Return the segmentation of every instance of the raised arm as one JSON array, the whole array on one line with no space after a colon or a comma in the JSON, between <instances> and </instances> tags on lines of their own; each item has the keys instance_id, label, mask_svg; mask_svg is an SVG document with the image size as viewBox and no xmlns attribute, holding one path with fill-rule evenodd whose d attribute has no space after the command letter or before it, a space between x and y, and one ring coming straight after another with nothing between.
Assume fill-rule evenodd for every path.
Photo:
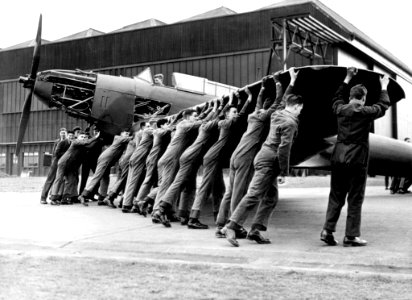
<instances>
[{"instance_id":1,"label":"raised arm","mask_svg":"<svg viewBox=\"0 0 412 300\"><path fill-rule=\"evenodd\" d=\"M263 107L263 97L265 90L265 86L267 79L266 75L265 77L262 78L261 82L261 88L258 95L257 100L257 101L255 108L255 112Z\"/></svg>"},{"instance_id":2,"label":"raised arm","mask_svg":"<svg viewBox=\"0 0 412 300\"><path fill-rule=\"evenodd\" d=\"M239 117L241 117L247 114L247 109L250 104L252 100L252 94L248 87L246 87L245 91L248 96L248 97L243 106L240 112L239 113Z\"/></svg>"},{"instance_id":3,"label":"raised arm","mask_svg":"<svg viewBox=\"0 0 412 300\"><path fill-rule=\"evenodd\" d=\"M268 110L274 112L272 111L280 110L285 108L285 102L283 98L283 88L279 80L280 70L273 75L273 76L276 86L276 99Z\"/></svg>"},{"instance_id":4,"label":"raised arm","mask_svg":"<svg viewBox=\"0 0 412 300\"><path fill-rule=\"evenodd\" d=\"M285 100L287 96L291 94L295 94L294 92L294 88L297 77L298 77L299 71L295 71L295 67L294 69L293 67L289 69L290 78L290 82L284 94L283 99L284 100Z\"/></svg>"},{"instance_id":5,"label":"raised arm","mask_svg":"<svg viewBox=\"0 0 412 300\"><path fill-rule=\"evenodd\" d=\"M389 82L389 77L386 75L380 78L381 91L379 99L377 103L370 106L364 106L365 110L368 114L368 115L374 119L376 119L383 116L388 108L390 104L390 101L389 96L387 91L387 87Z\"/></svg>"},{"instance_id":6,"label":"raised arm","mask_svg":"<svg viewBox=\"0 0 412 300\"><path fill-rule=\"evenodd\" d=\"M357 73L357 69L353 67L351 67L347 69L347 73L345 78L343 82L339 87L335 94L333 99L332 100L332 109L334 113L337 113L338 107L343 104L347 103L349 96L349 84L352 79Z\"/></svg>"}]
</instances>

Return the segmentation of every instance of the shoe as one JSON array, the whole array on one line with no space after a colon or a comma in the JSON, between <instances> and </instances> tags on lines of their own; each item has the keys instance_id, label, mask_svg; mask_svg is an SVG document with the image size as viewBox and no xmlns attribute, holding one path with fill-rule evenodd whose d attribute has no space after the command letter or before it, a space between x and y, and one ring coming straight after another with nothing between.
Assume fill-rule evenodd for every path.
<instances>
[{"instance_id":1,"label":"shoe","mask_svg":"<svg viewBox=\"0 0 412 300\"><path fill-rule=\"evenodd\" d=\"M116 208L115 204L114 206L114 201L109 198L107 198L103 200L107 206L112 208Z\"/></svg>"},{"instance_id":2,"label":"shoe","mask_svg":"<svg viewBox=\"0 0 412 300\"><path fill-rule=\"evenodd\" d=\"M145 218L147 215L146 207L147 208L146 202L142 201L139 201L137 204L137 205L139 209L139 214L144 216Z\"/></svg>"},{"instance_id":3,"label":"shoe","mask_svg":"<svg viewBox=\"0 0 412 300\"><path fill-rule=\"evenodd\" d=\"M192 218L191 218L188 223L187 225L189 229L208 229L209 227L208 225L201 223L198 219Z\"/></svg>"},{"instance_id":4,"label":"shoe","mask_svg":"<svg viewBox=\"0 0 412 300\"><path fill-rule=\"evenodd\" d=\"M122 196L119 202L118 207L118 208L122 208L123 204L123 198Z\"/></svg>"},{"instance_id":5,"label":"shoe","mask_svg":"<svg viewBox=\"0 0 412 300\"><path fill-rule=\"evenodd\" d=\"M189 219L188 217L180 217L180 222L182 226L184 226L188 225Z\"/></svg>"},{"instance_id":6,"label":"shoe","mask_svg":"<svg viewBox=\"0 0 412 300\"><path fill-rule=\"evenodd\" d=\"M228 242L234 246L237 247L239 247L239 244L237 240L236 239L236 234L234 230L226 227L225 226L222 230L222 232L225 236Z\"/></svg>"},{"instance_id":7,"label":"shoe","mask_svg":"<svg viewBox=\"0 0 412 300\"><path fill-rule=\"evenodd\" d=\"M70 202L66 199L63 200L59 203L62 205L68 205L69 203Z\"/></svg>"},{"instance_id":8,"label":"shoe","mask_svg":"<svg viewBox=\"0 0 412 300\"><path fill-rule=\"evenodd\" d=\"M60 205L60 201L56 200L51 200L50 205Z\"/></svg>"},{"instance_id":9,"label":"shoe","mask_svg":"<svg viewBox=\"0 0 412 300\"><path fill-rule=\"evenodd\" d=\"M77 197L73 197L71 201L73 204L80 204L81 202Z\"/></svg>"},{"instance_id":10,"label":"shoe","mask_svg":"<svg viewBox=\"0 0 412 300\"><path fill-rule=\"evenodd\" d=\"M390 192L390 194L395 194L397 191L391 189Z\"/></svg>"},{"instance_id":11,"label":"shoe","mask_svg":"<svg viewBox=\"0 0 412 300\"><path fill-rule=\"evenodd\" d=\"M173 215L168 216L169 221L172 222L180 222L181 220L182 219L175 214L171 214Z\"/></svg>"},{"instance_id":12,"label":"shoe","mask_svg":"<svg viewBox=\"0 0 412 300\"><path fill-rule=\"evenodd\" d=\"M122 212L125 213L130 213L132 208L132 206L128 206L124 205L126 206L122 206Z\"/></svg>"},{"instance_id":13,"label":"shoe","mask_svg":"<svg viewBox=\"0 0 412 300\"><path fill-rule=\"evenodd\" d=\"M166 227L171 227L170 221L168 219L166 214L159 209L159 210L154 213L153 216L154 217L160 220L161 223Z\"/></svg>"},{"instance_id":14,"label":"shoe","mask_svg":"<svg viewBox=\"0 0 412 300\"><path fill-rule=\"evenodd\" d=\"M103 200L98 200L97 205L100 206L107 206L108 204Z\"/></svg>"},{"instance_id":15,"label":"shoe","mask_svg":"<svg viewBox=\"0 0 412 300\"><path fill-rule=\"evenodd\" d=\"M238 239L243 239L247 238L248 232L244 227L240 227L242 228L238 230L235 230L237 240Z\"/></svg>"},{"instance_id":16,"label":"shoe","mask_svg":"<svg viewBox=\"0 0 412 300\"><path fill-rule=\"evenodd\" d=\"M343 246L346 247L355 246L353 247L360 246L365 246L369 243L365 240L361 239L358 237L349 238L346 236L345 235L343 242Z\"/></svg>"},{"instance_id":17,"label":"shoe","mask_svg":"<svg viewBox=\"0 0 412 300\"><path fill-rule=\"evenodd\" d=\"M140 211L138 206L137 205L133 205L131 209L130 208L130 213L136 213L140 214Z\"/></svg>"},{"instance_id":18,"label":"shoe","mask_svg":"<svg viewBox=\"0 0 412 300\"><path fill-rule=\"evenodd\" d=\"M150 214L153 212L153 205L152 204L148 204L147 209L147 213Z\"/></svg>"},{"instance_id":19,"label":"shoe","mask_svg":"<svg viewBox=\"0 0 412 300\"><path fill-rule=\"evenodd\" d=\"M41 199L40 202L40 204L46 204L44 205L48 204L46 199Z\"/></svg>"},{"instance_id":20,"label":"shoe","mask_svg":"<svg viewBox=\"0 0 412 300\"><path fill-rule=\"evenodd\" d=\"M262 236L258 230L251 230L247 235L247 239L253 241L257 242L259 244L270 244L271 242L270 240Z\"/></svg>"},{"instance_id":21,"label":"shoe","mask_svg":"<svg viewBox=\"0 0 412 300\"><path fill-rule=\"evenodd\" d=\"M160 224L161 222L161 220L159 216L157 215L159 214L154 213L152 216L152 223L156 224Z\"/></svg>"},{"instance_id":22,"label":"shoe","mask_svg":"<svg viewBox=\"0 0 412 300\"><path fill-rule=\"evenodd\" d=\"M79 196L78 199L82 205L83 204L84 206L88 206L88 204L89 200L82 196Z\"/></svg>"},{"instance_id":23,"label":"shoe","mask_svg":"<svg viewBox=\"0 0 412 300\"><path fill-rule=\"evenodd\" d=\"M320 236L320 240L331 246L335 246L339 243L338 242L334 237L332 233L324 229L323 231L322 229Z\"/></svg>"},{"instance_id":24,"label":"shoe","mask_svg":"<svg viewBox=\"0 0 412 300\"><path fill-rule=\"evenodd\" d=\"M225 238L225 234L222 231L223 227L222 226L218 226L216 229L216 230L215 234L216 238Z\"/></svg>"}]
</instances>

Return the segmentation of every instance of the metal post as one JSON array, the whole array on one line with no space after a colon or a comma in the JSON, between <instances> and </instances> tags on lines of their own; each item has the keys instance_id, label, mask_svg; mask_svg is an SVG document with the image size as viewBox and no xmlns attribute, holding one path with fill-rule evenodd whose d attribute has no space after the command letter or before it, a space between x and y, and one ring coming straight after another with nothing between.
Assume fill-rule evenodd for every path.
<instances>
[{"instance_id":1,"label":"metal post","mask_svg":"<svg viewBox=\"0 0 412 300\"><path fill-rule=\"evenodd\" d=\"M283 34L283 61L284 71L288 70L287 69L287 61L286 63L287 57L287 44L286 27L286 19L284 19L282 20Z\"/></svg>"}]
</instances>

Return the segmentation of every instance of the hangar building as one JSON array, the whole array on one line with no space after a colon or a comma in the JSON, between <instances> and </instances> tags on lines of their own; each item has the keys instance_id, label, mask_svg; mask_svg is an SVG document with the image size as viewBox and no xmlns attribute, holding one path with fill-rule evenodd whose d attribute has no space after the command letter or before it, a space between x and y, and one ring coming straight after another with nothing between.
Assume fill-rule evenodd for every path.
<instances>
[{"instance_id":1,"label":"hangar building","mask_svg":"<svg viewBox=\"0 0 412 300\"><path fill-rule=\"evenodd\" d=\"M317 0L293 0L279 3L254 11L238 14L223 7L170 25L153 19L127 26L107 34L92 30L43 44L41 48L39 71L50 69L74 69L91 70L105 74L133 77L149 66L153 74L162 72L165 76L165 84L170 85L172 72L179 72L206 78L210 80L240 87L258 80L269 72L273 72L287 67L320 64L327 64L359 67L385 73L398 80L403 87L412 83L412 70L354 26ZM26 91L18 81L19 76L29 73L33 52L33 46L4 48L0 53L0 172L13 175L30 171L33 176L44 176L48 170L44 165L44 154L51 151L60 127L72 128L76 125L87 126L84 122L68 116L62 111L50 109L38 101L33 101L30 119L19 160L14 154L19 122ZM374 127L375 133L396 138L402 138L412 131L406 101L402 101L388 111L384 118L378 120Z\"/></svg>"}]
</instances>

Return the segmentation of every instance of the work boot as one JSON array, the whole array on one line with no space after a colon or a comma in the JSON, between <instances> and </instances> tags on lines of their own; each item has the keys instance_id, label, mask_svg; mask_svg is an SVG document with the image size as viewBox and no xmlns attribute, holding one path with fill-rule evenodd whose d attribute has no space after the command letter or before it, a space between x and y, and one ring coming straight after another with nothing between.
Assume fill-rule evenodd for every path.
<instances>
[{"instance_id":1,"label":"work boot","mask_svg":"<svg viewBox=\"0 0 412 300\"><path fill-rule=\"evenodd\" d=\"M189 229L207 229L210 227L207 225L202 223L196 218L190 218L188 223L187 225Z\"/></svg>"},{"instance_id":2,"label":"work boot","mask_svg":"<svg viewBox=\"0 0 412 300\"><path fill-rule=\"evenodd\" d=\"M140 214L140 210L138 206L136 205L138 204L134 204L131 209L130 212L131 213L136 213Z\"/></svg>"},{"instance_id":3,"label":"work boot","mask_svg":"<svg viewBox=\"0 0 412 300\"><path fill-rule=\"evenodd\" d=\"M352 246L354 247L365 246L369 243L365 240L361 239L358 237L351 237L345 236L343 241L343 245L344 247L348 247Z\"/></svg>"},{"instance_id":4,"label":"work boot","mask_svg":"<svg viewBox=\"0 0 412 300\"><path fill-rule=\"evenodd\" d=\"M338 242L334 237L332 233L330 231L323 229L320 235L320 240L331 246L335 246L339 243Z\"/></svg>"},{"instance_id":5,"label":"work boot","mask_svg":"<svg viewBox=\"0 0 412 300\"><path fill-rule=\"evenodd\" d=\"M122 212L125 213L130 213L131 212L132 206L125 205L123 206L122 207Z\"/></svg>"},{"instance_id":6,"label":"work boot","mask_svg":"<svg viewBox=\"0 0 412 300\"><path fill-rule=\"evenodd\" d=\"M253 229L248 233L247 238L249 240L257 242L259 244L270 244L271 242L269 239L265 238L261 235L259 230L255 229Z\"/></svg>"},{"instance_id":7,"label":"work boot","mask_svg":"<svg viewBox=\"0 0 412 300\"><path fill-rule=\"evenodd\" d=\"M162 208L158 208L160 209L158 210L154 213L152 217L152 222L154 218L156 221L159 220L161 224L168 228L172 226L171 225L167 217L167 215Z\"/></svg>"},{"instance_id":8,"label":"work boot","mask_svg":"<svg viewBox=\"0 0 412 300\"><path fill-rule=\"evenodd\" d=\"M111 197L106 197L103 201L105 202L107 206L112 208L116 208L116 206L114 204L114 199L109 198Z\"/></svg>"},{"instance_id":9,"label":"work boot","mask_svg":"<svg viewBox=\"0 0 412 300\"><path fill-rule=\"evenodd\" d=\"M235 231L237 240L238 239L243 239L247 238L248 232L244 227L239 228L241 229L236 229Z\"/></svg>"}]
</instances>

